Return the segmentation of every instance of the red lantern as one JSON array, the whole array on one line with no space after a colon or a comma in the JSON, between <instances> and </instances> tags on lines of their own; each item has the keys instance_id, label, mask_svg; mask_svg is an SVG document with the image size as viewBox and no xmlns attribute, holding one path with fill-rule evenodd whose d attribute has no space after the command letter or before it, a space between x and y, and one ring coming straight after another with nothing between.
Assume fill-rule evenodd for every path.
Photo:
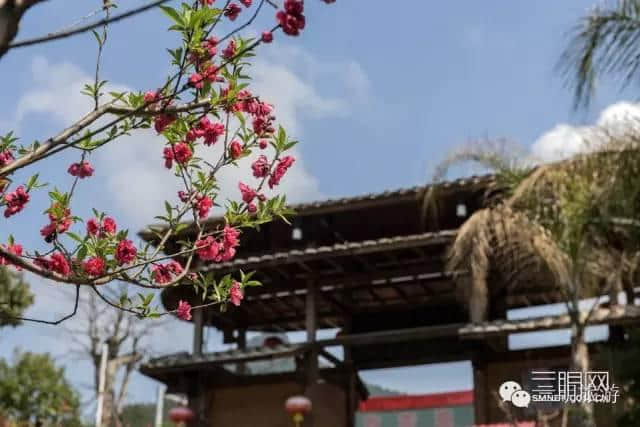
<instances>
[{"instance_id":1,"label":"red lantern","mask_svg":"<svg viewBox=\"0 0 640 427\"><path fill-rule=\"evenodd\" d=\"M294 396L287 399L285 403L285 408L287 412L291 415L294 423L296 427L300 427L304 419L304 415L310 413L312 409L312 404L310 400L306 397L302 396Z\"/></svg>"},{"instance_id":2,"label":"red lantern","mask_svg":"<svg viewBox=\"0 0 640 427\"><path fill-rule=\"evenodd\" d=\"M195 414L190 408L186 407L178 407L172 408L169 412L169 418L179 426L185 426L187 422L191 421L195 418Z\"/></svg>"}]
</instances>

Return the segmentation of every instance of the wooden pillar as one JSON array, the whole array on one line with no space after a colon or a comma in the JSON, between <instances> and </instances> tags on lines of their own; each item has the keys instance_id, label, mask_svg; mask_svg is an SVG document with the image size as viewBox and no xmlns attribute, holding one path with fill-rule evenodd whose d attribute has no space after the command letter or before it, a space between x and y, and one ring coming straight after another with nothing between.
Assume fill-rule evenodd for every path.
<instances>
[{"instance_id":1,"label":"wooden pillar","mask_svg":"<svg viewBox=\"0 0 640 427\"><path fill-rule=\"evenodd\" d=\"M246 329L238 329L237 332L237 345L238 349L242 350L246 350ZM245 374L246 372L246 366L245 362L239 362L237 365L237 370L238 374Z\"/></svg>"},{"instance_id":2,"label":"wooden pillar","mask_svg":"<svg viewBox=\"0 0 640 427\"><path fill-rule=\"evenodd\" d=\"M315 345L317 338L317 292L314 280L307 281L307 291L305 304L306 316L305 320L307 337L307 342L312 344L311 349L307 355L305 376L306 386L305 395L313 402L313 390L317 382L319 374L318 361L318 350ZM313 410L305 420L305 427L315 427Z\"/></svg>"},{"instance_id":3,"label":"wooden pillar","mask_svg":"<svg viewBox=\"0 0 640 427\"><path fill-rule=\"evenodd\" d=\"M347 423L347 427L355 427L355 413L357 409L356 388L356 372L354 364L351 345L345 344L343 347L344 363L347 370L347 388L346 392L347 396L346 401ZM353 333L352 317L350 313L344 313L343 318L343 334L350 335ZM351 294L348 292L344 294L344 300L347 307L352 307Z\"/></svg>"},{"instance_id":4,"label":"wooden pillar","mask_svg":"<svg viewBox=\"0 0 640 427\"><path fill-rule=\"evenodd\" d=\"M317 300L316 289L314 281L310 280L307 284L306 305L305 303L306 317L305 321L306 327L307 342L312 344L316 342L317 328ZM317 381L318 375L318 350L313 346L309 355L306 374L308 386L313 384Z\"/></svg>"},{"instance_id":5,"label":"wooden pillar","mask_svg":"<svg viewBox=\"0 0 640 427\"><path fill-rule=\"evenodd\" d=\"M474 422L477 424L485 424L490 422L489 417L489 408L492 390L489 390L487 364L481 357L475 356L472 361L473 377L474 403Z\"/></svg>"},{"instance_id":6,"label":"wooden pillar","mask_svg":"<svg viewBox=\"0 0 640 427\"><path fill-rule=\"evenodd\" d=\"M189 406L195 414L195 418L187 425L190 427L210 427L210 423L208 421L209 415L207 412L206 400L207 396L207 390L198 377L194 381L188 394L188 398Z\"/></svg>"},{"instance_id":7,"label":"wooden pillar","mask_svg":"<svg viewBox=\"0 0 640 427\"><path fill-rule=\"evenodd\" d=\"M192 352L194 356L202 356L203 342L204 316L202 309L198 309L193 311L193 323L194 327L193 340L193 348Z\"/></svg>"}]
</instances>

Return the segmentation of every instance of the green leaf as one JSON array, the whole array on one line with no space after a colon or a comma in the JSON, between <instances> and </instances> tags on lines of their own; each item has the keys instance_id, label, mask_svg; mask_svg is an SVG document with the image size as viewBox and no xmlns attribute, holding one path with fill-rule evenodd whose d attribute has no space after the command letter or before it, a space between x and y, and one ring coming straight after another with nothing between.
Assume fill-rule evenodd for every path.
<instances>
[{"instance_id":1,"label":"green leaf","mask_svg":"<svg viewBox=\"0 0 640 427\"><path fill-rule=\"evenodd\" d=\"M75 233L71 232L67 232L67 235L71 238L79 243L83 243L85 241L80 236Z\"/></svg>"},{"instance_id":2,"label":"green leaf","mask_svg":"<svg viewBox=\"0 0 640 427\"><path fill-rule=\"evenodd\" d=\"M180 14L180 13L173 8L168 6L161 5L160 7L166 15L172 19L176 24L178 24L181 29L185 28L185 23L184 19Z\"/></svg>"},{"instance_id":3,"label":"green leaf","mask_svg":"<svg viewBox=\"0 0 640 427\"><path fill-rule=\"evenodd\" d=\"M82 261L85 257L86 258L88 252L87 247L86 245L82 245L78 251L77 256L78 261Z\"/></svg>"},{"instance_id":4,"label":"green leaf","mask_svg":"<svg viewBox=\"0 0 640 427\"><path fill-rule=\"evenodd\" d=\"M101 37L97 31L96 30L92 30L92 32L97 41L99 46L101 46L103 45L103 41Z\"/></svg>"},{"instance_id":5,"label":"green leaf","mask_svg":"<svg viewBox=\"0 0 640 427\"><path fill-rule=\"evenodd\" d=\"M36 187L37 189L37 181L39 174L34 174L36 175L31 176L28 181L27 184L27 191L29 191L33 188Z\"/></svg>"}]
</instances>

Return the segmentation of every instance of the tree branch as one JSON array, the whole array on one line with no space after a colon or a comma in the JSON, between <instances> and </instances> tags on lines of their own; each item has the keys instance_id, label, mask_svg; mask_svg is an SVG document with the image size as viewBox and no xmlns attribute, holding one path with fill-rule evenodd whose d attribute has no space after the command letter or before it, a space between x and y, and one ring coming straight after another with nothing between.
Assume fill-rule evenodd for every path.
<instances>
[{"instance_id":1,"label":"tree branch","mask_svg":"<svg viewBox=\"0 0 640 427\"><path fill-rule=\"evenodd\" d=\"M89 24L73 29L60 31L48 34L47 35L18 41L10 44L5 48L5 53L8 49L13 49L66 38L89 31L107 24L116 22L139 14L154 8L170 0L157 0L142 6L114 16L109 18L105 18L93 23ZM0 57L4 53L0 49ZM38 1L45 1L43 0L35 0Z\"/></svg>"},{"instance_id":2,"label":"tree branch","mask_svg":"<svg viewBox=\"0 0 640 427\"><path fill-rule=\"evenodd\" d=\"M39 319L29 318L25 317L21 317L5 316L0 313L0 315L8 318L23 321L27 321L37 323L52 325L58 325L72 317L77 313L77 311L79 300L80 290L80 286L76 285L76 290L74 306L72 313L69 314L55 321L50 321Z\"/></svg>"},{"instance_id":3,"label":"tree branch","mask_svg":"<svg viewBox=\"0 0 640 427\"><path fill-rule=\"evenodd\" d=\"M38 3L43 2L47 0L0 0L0 59L10 48L10 44L15 37L18 31L19 23L25 11L30 7Z\"/></svg>"}]
</instances>

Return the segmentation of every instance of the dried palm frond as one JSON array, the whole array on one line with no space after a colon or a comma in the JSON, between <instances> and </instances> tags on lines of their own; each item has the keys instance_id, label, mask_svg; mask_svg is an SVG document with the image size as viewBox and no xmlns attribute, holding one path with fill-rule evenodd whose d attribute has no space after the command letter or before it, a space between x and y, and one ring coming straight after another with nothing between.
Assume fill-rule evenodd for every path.
<instances>
[{"instance_id":1,"label":"dried palm frond","mask_svg":"<svg viewBox=\"0 0 640 427\"><path fill-rule=\"evenodd\" d=\"M625 282L632 283L640 261L640 207L640 135L634 127L622 129L594 128L590 136L592 144L590 151L556 163L539 165L512 184L511 191L503 191L500 203L474 213L461 227L449 253L448 271L469 271L470 277L456 276L456 282L465 301L470 302L473 321L486 318L489 298L504 292L512 292L518 287L555 287L563 290L568 298L573 299L602 294L606 284ZM499 154L470 154L463 150L449 157L439 172L446 170L454 164L453 158L478 161L490 158L489 164L505 166L512 163L496 160ZM515 173L526 171L525 167L520 167ZM498 177L505 172L498 170Z\"/></svg>"},{"instance_id":2,"label":"dried palm frond","mask_svg":"<svg viewBox=\"0 0 640 427\"><path fill-rule=\"evenodd\" d=\"M523 215L503 204L475 212L460 228L448 254L447 271L467 271L469 276L455 276L459 295L470 304L472 321L486 320L489 300L494 296L515 291L519 289L536 289L553 288L556 283L568 283L569 277L565 253L557 247L552 238L539 226Z\"/></svg>"}]
</instances>

